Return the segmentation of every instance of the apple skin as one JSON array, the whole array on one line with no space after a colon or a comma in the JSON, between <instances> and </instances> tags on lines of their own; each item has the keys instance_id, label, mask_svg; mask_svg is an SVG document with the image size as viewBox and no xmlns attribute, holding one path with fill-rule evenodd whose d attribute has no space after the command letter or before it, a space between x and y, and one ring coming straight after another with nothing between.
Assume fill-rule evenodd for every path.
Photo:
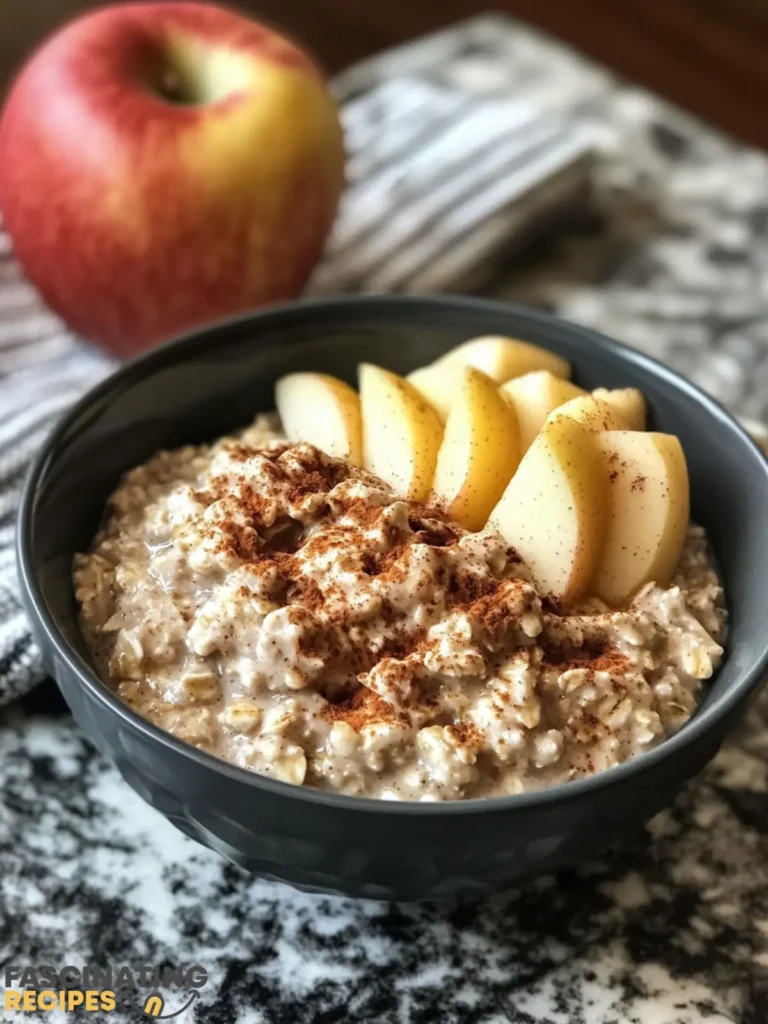
<instances>
[{"instance_id":1,"label":"apple skin","mask_svg":"<svg viewBox=\"0 0 768 1024\"><path fill-rule=\"evenodd\" d=\"M65 26L35 53L15 81L0 122L0 210L24 271L49 305L78 333L125 356L196 325L299 294L321 254L343 188L343 142L337 109L316 68L298 48L272 31L232 11L207 4L149 2L101 8ZM162 93L168 75L192 102L177 102Z\"/></svg>"}]
</instances>

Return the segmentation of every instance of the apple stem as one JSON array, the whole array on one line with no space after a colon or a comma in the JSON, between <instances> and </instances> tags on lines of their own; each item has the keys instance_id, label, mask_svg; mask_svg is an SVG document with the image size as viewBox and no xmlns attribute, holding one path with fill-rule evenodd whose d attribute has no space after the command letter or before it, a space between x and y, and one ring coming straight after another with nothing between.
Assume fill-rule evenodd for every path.
<instances>
[{"instance_id":1,"label":"apple stem","mask_svg":"<svg viewBox=\"0 0 768 1024\"><path fill-rule=\"evenodd\" d=\"M181 76L175 68L168 67L164 70L160 85L160 95L169 102L181 104L190 102L189 98L185 95L185 84Z\"/></svg>"}]
</instances>

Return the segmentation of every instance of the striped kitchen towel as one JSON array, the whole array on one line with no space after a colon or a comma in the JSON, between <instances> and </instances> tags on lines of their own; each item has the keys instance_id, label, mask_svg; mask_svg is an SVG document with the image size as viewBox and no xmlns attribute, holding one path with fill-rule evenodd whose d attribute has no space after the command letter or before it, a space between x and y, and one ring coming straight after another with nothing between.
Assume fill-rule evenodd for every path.
<instances>
[{"instance_id":1,"label":"striped kitchen towel","mask_svg":"<svg viewBox=\"0 0 768 1024\"><path fill-rule=\"evenodd\" d=\"M482 283L513 250L557 221L583 194L589 180L591 151L589 130L573 112L554 109L537 95L514 89L504 71L504 56L488 49L483 78L444 80L445 70L478 53L478 38L490 43L497 32L477 31L477 22L472 22L352 69L337 80L348 153L348 186L327 255L310 286L313 292L466 290ZM23 278L6 237L0 231L0 704L22 694L42 678L42 667L20 604L13 555L14 516L25 468L56 417L114 364L107 356L73 336L42 304ZM499 29L514 33L512 24L501 20Z\"/></svg>"}]
</instances>

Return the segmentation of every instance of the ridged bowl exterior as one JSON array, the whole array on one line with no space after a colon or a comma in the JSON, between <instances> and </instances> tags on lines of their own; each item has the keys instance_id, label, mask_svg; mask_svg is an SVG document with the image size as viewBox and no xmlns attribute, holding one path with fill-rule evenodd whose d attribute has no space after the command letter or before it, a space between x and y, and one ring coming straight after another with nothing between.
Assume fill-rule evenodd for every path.
<instances>
[{"instance_id":1,"label":"ridged bowl exterior","mask_svg":"<svg viewBox=\"0 0 768 1024\"><path fill-rule=\"evenodd\" d=\"M248 870L307 890L407 901L484 895L592 857L668 803L679 787L714 756L729 726L762 681L768 659L765 592L768 575L768 467L747 435L716 403L664 367L593 332L522 307L460 298L357 297L296 303L214 326L173 342L126 366L88 394L55 429L29 474L19 513L18 555L24 599L47 665L85 734L114 760L128 784L181 830ZM638 386L650 399L651 427L681 436L691 475L693 517L707 528L723 573L731 616L728 657L689 725L660 747L600 776L522 796L444 804L403 804L338 796L270 780L228 765L167 735L125 707L93 673L78 627L71 577L72 555L88 547L107 498L123 471L146 460L156 449L209 440L249 422L257 411L271 408L273 383L285 372L315 368L354 380L357 361L366 360L403 372L429 361L458 342L478 334L506 334L545 345L569 359L581 386Z\"/></svg>"}]
</instances>

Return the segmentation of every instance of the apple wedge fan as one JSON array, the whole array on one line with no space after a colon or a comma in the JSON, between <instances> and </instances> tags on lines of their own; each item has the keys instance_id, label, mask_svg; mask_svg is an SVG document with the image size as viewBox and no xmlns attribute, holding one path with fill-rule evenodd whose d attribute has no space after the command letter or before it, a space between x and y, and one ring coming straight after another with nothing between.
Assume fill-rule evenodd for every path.
<instances>
[{"instance_id":1,"label":"apple wedge fan","mask_svg":"<svg viewBox=\"0 0 768 1024\"><path fill-rule=\"evenodd\" d=\"M438 506L448 516L472 532L493 526L527 563L540 592L564 606L593 595L613 606L620 606L651 579L664 587L670 582L679 559L689 520L689 483L684 453L676 436L646 431L645 397L636 388L584 390L569 381L568 362L536 345L510 338L484 337L467 341L428 366L415 370L406 379L378 366L363 363L359 369L359 395L346 383L321 373L295 373L281 379L276 386L276 404L288 439L310 441L326 452L368 469L405 498Z\"/></svg>"}]
</instances>

